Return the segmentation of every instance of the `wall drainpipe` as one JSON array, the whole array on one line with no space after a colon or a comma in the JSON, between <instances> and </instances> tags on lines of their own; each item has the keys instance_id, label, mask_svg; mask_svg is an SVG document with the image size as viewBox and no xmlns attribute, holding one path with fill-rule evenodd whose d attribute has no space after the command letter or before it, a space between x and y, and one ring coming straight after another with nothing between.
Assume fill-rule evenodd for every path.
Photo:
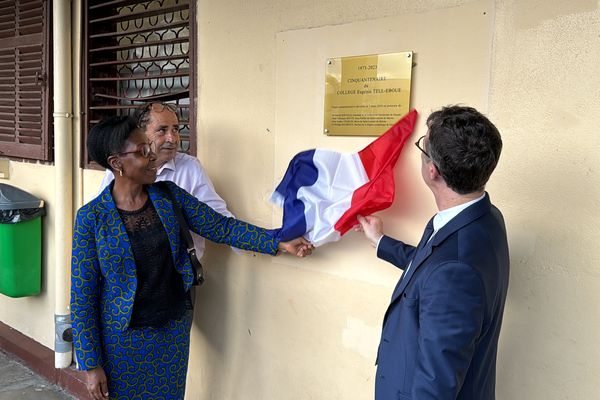
<instances>
[{"instance_id":1,"label":"wall drainpipe","mask_svg":"<svg viewBox=\"0 0 600 400\"><path fill-rule=\"evenodd\" d=\"M73 152L72 129L72 99L71 84L72 80L71 45L71 0L57 0L52 2L52 16L53 38L52 42L53 58L53 89L54 99L53 108L56 193L54 210L55 220L55 304L55 368L68 368L72 362L72 338L70 320L69 295L70 291L70 258L72 238L73 212L73 177L72 156Z\"/></svg>"}]
</instances>

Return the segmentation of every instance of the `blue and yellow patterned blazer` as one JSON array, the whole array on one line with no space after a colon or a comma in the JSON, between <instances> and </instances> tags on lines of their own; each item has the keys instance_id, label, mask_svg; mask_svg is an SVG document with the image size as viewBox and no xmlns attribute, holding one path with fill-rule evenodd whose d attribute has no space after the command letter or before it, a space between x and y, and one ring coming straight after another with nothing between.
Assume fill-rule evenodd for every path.
<instances>
[{"instance_id":1,"label":"blue and yellow patterned blazer","mask_svg":"<svg viewBox=\"0 0 600 400\"><path fill-rule=\"evenodd\" d=\"M102 365L102 337L106 330L114 333L126 330L129 324L137 284L135 263L129 239L111 194L112 182L98 197L78 209L74 230L72 258L71 308L76 356L81 369L86 370ZM238 248L269 254L276 254L278 241L270 232L262 228L221 215L173 183L168 182L168 186L179 204L191 230L212 241L231 245ZM180 243L180 227L169 197L157 184L147 186L148 193L168 236L176 269L182 276L186 291L192 286L193 274L185 246Z\"/></svg>"}]
</instances>

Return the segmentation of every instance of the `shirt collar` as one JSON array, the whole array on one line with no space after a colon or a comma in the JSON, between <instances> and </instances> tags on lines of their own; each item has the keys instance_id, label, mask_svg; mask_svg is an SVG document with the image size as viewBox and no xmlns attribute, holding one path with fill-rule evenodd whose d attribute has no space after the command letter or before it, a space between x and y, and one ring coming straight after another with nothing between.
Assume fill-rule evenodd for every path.
<instances>
[{"instance_id":1,"label":"shirt collar","mask_svg":"<svg viewBox=\"0 0 600 400\"><path fill-rule=\"evenodd\" d=\"M475 199L465 203L444 210L437 213L434 217L433 221L434 233L436 232L444 226L465 209L470 206L481 200L485 197L485 192L483 195Z\"/></svg>"},{"instance_id":2,"label":"shirt collar","mask_svg":"<svg viewBox=\"0 0 600 400\"><path fill-rule=\"evenodd\" d=\"M162 174L165 169L168 170L175 171L175 158L173 158L161 166L157 171L157 176Z\"/></svg>"}]
</instances>

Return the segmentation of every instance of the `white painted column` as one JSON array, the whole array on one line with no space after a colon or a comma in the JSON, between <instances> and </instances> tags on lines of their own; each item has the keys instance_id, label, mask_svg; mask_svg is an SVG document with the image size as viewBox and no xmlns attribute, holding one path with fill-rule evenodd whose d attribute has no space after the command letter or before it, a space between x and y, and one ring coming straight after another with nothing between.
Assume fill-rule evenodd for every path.
<instances>
[{"instance_id":1,"label":"white painted column","mask_svg":"<svg viewBox=\"0 0 600 400\"><path fill-rule=\"evenodd\" d=\"M52 2L53 28L53 35L52 48L53 53L54 137L55 170L56 178L56 194L53 211L55 215L55 314L55 368L65 368L70 366L72 362L72 344L64 340L63 334L70 326L69 294L70 290L70 262L73 219L73 172L72 107L71 26L71 0L56 0Z\"/></svg>"}]
</instances>

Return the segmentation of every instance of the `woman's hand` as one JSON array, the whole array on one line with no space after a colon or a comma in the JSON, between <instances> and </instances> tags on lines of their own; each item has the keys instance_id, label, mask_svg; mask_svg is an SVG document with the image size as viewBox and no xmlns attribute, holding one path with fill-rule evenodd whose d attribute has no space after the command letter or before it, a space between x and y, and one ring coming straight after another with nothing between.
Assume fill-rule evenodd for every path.
<instances>
[{"instance_id":1,"label":"woman's hand","mask_svg":"<svg viewBox=\"0 0 600 400\"><path fill-rule=\"evenodd\" d=\"M90 395L92 399L97 400L108 400L109 396L107 383L107 379L104 371L102 367L98 367L91 370L85 371L86 381L86 386Z\"/></svg>"},{"instance_id":2,"label":"woman's hand","mask_svg":"<svg viewBox=\"0 0 600 400\"><path fill-rule=\"evenodd\" d=\"M279 242L278 246L278 250L290 253L295 255L298 257L304 257L311 254L315 247L312 244L302 237L301 237L285 242Z\"/></svg>"}]
</instances>

